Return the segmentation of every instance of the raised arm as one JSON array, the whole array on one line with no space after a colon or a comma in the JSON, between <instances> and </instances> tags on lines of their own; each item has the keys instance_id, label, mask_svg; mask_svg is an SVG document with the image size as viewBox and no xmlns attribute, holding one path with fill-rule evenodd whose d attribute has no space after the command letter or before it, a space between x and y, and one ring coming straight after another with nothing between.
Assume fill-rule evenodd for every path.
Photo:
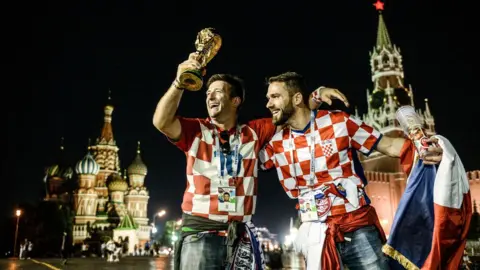
<instances>
[{"instance_id":1,"label":"raised arm","mask_svg":"<svg viewBox=\"0 0 480 270\"><path fill-rule=\"evenodd\" d=\"M383 135L377 145L376 150L388 156L395 157L400 157L400 155L402 147L406 141L406 139L402 138L395 138L384 136Z\"/></svg>"},{"instance_id":2,"label":"raised arm","mask_svg":"<svg viewBox=\"0 0 480 270\"><path fill-rule=\"evenodd\" d=\"M411 144L411 141L403 138L395 138L384 136L383 135L377 145L376 150L386 155L397 158L401 156L401 152L403 147L405 143ZM443 149L436 144L438 140L434 137L430 137L427 141L430 145L427 150L425 155L421 157L424 163L429 165L441 163L442 157Z\"/></svg>"},{"instance_id":3,"label":"raised arm","mask_svg":"<svg viewBox=\"0 0 480 270\"><path fill-rule=\"evenodd\" d=\"M189 59L182 63L178 66L176 78L170 87L160 100L157 105L153 118L153 124L157 129L168 137L173 140L178 140L181 136L182 130L180 122L175 115L183 93L184 89L178 78L185 70L200 69L201 67L200 63L196 59L196 52L189 55Z\"/></svg>"},{"instance_id":4,"label":"raised arm","mask_svg":"<svg viewBox=\"0 0 480 270\"><path fill-rule=\"evenodd\" d=\"M345 105L347 107L349 107L349 103L348 100L344 94L338 90L338 89L325 87L321 86L311 93L309 97L309 106L311 110L318 109L323 102L325 102L330 105L332 104L332 99L338 99L342 101Z\"/></svg>"}]
</instances>

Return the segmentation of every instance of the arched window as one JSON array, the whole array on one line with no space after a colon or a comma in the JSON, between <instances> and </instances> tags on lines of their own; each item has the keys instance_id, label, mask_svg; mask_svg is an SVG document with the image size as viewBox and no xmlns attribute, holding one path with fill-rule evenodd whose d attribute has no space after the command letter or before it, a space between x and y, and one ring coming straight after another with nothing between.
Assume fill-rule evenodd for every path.
<instances>
[{"instance_id":1,"label":"arched window","mask_svg":"<svg viewBox=\"0 0 480 270\"><path fill-rule=\"evenodd\" d=\"M382 59L382 63L385 65L386 64L388 64L389 60L389 59L388 55L384 54L386 55L383 55Z\"/></svg>"}]
</instances>

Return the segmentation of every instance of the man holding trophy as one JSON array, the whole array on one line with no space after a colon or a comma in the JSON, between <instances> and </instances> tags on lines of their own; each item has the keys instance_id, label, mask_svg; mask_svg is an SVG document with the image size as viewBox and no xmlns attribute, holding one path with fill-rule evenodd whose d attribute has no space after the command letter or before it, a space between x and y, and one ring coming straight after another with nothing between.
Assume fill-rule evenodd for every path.
<instances>
[{"instance_id":1,"label":"man holding trophy","mask_svg":"<svg viewBox=\"0 0 480 270\"><path fill-rule=\"evenodd\" d=\"M304 99L307 94L303 76L293 72L288 72L269 79L267 108L272 112L273 123L278 126L286 125L281 131L277 132L260 154L263 169L276 167L280 183L290 198L299 200L299 209L304 209L308 206L315 205L316 215L300 214L302 221L294 246L305 256L307 270L327 269L332 270L343 269L343 263L350 269L388 269L385 257L382 252L382 245L387 241L374 208L370 206L370 201L365 191L367 181L364 176L362 167L357 156L357 150L366 156L375 150L389 156L400 158L405 148L411 145L410 139L385 137L378 131L353 116L341 111L311 110L307 102L321 102L321 100ZM422 157L424 164L438 164L441 160L442 148L431 146L422 150Z\"/></svg>"},{"instance_id":2,"label":"man holding trophy","mask_svg":"<svg viewBox=\"0 0 480 270\"><path fill-rule=\"evenodd\" d=\"M257 191L257 171L258 153L272 137L276 130L271 119L260 119L241 124L237 121L239 110L245 98L243 83L238 77L226 74L216 74L211 76L207 83L206 102L209 117L205 119L177 117L175 114L184 90L197 91L202 88L205 65L215 56L221 45L221 39L210 27L198 33L196 44L197 52L190 54L189 59L178 66L177 75L173 83L158 103L153 119L153 125L186 154L187 164L186 168L187 184L182 203L183 218L181 239L177 243L175 251L175 269L189 270L214 269L265 269L262 251L251 220L255 210ZM346 102L345 97L337 89L322 88L311 94L326 100L337 98ZM228 210L219 203L218 194L229 190L229 205Z\"/></svg>"}]
</instances>

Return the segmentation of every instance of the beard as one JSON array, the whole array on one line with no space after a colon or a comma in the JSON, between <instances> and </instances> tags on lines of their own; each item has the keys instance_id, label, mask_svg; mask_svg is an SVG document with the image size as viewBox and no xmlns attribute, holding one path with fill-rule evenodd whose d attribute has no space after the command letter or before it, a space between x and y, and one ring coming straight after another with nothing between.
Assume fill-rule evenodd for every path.
<instances>
[{"instance_id":1,"label":"beard","mask_svg":"<svg viewBox=\"0 0 480 270\"><path fill-rule=\"evenodd\" d=\"M272 121L274 125L278 126L286 124L286 123L289 119L294 113L294 108L292 103L288 103L284 108L280 109L280 111L277 115L277 116L272 117Z\"/></svg>"}]
</instances>

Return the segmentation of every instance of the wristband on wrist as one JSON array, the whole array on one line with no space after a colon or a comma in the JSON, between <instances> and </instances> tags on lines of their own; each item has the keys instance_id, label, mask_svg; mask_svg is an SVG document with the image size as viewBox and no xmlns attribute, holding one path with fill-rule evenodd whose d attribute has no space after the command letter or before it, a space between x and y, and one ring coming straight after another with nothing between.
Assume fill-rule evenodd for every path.
<instances>
[{"instance_id":1,"label":"wristband on wrist","mask_svg":"<svg viewBox=\"0 0 480 270\"><path fill-rule=\"evenodd\" d=\"M320 90L324 88L327 88L323 86L320 87L316 90L314 91L313 95L312 100L317 103L322 103L323 101L320 96L319 93Z\"/></svg>"},{"instance_id":2,"label":"wristband on wrist","mask_svg":"<svg viewBox=\"0 0 480 270\"><path fill-rule=\"evenodd\" d=\"M178 82L178 78L177 80L176 78L172 84L176 89L181 90L185 90L185 88L181 87L181 85L179 81Z\"/></svg>"}]
</instances>

